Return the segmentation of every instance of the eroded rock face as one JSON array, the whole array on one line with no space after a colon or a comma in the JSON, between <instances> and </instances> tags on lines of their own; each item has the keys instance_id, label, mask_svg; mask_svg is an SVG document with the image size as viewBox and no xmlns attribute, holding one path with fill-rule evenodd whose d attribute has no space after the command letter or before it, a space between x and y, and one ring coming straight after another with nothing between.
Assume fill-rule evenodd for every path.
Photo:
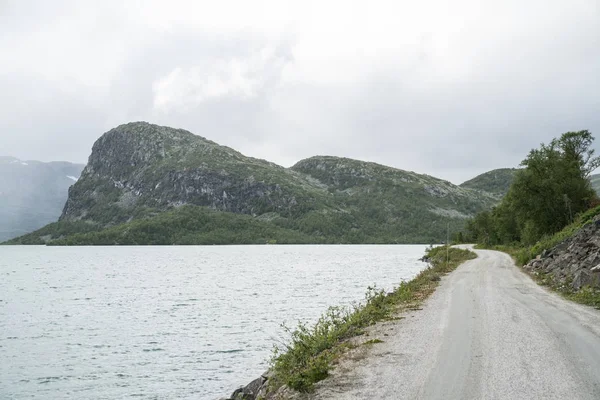
<instances>
[{"instance_id":1,"label":"eroded rock face","mask_svg":"<svg viewBox=\"0 0 600 400\"><path fill-rule=\"evenodd\" d=\"M159 126L143 122L136 122L119 126L103 134L93 146L92 153L79 181L71 188L60 219L68 222L82 220L99 229L154 215L184 205L208 207L215 210L254 216L281 224L287 228L337 242L436 242L446 235L446 223L454 230L462 229L465 219L497 203L498 197L482 191L463 188L443 180L364 161L325 156L311 157L290 168L285 168L266 161L245 156L239 152L183 130Z\"/></svg>"},{"instance_id":2,"label":"eroded rock face","mask_svg":"<svg viewBox=\"0 0 600 400\"><path fill-rule=\"evenodd\" d=\"M552 249L546 251L524 267L528 270L550 274L555 284L568 286L574 290L578 290L585 286L600 288L600 258L600 217L597 217L594 221L583 228L576 234Z\"/></svg>"},{"instance_id":3,"label":"eroded rock face","mask_svg":"<svg viewBox=\"0 0 600 400\"><path fill-rule=\"evenodd\" d=\"M137 122L119 126L103 135L94 145L92 153L79 181L69 192L69 197L60 219L71 220L86 219L105 224L124 221L114 218L120 214L125 218L137 208L144 207L160 210L188 204L210 207L217 210L254 215L259 215L267 212L290 213L297 204L293 183L286 185L287 181L299 181L298 185L311 186L308 182L287 173L285 169L268 162L247 157L233 150L186 131ZM271 182L269 178L281 174Z\"/></svg>"}]
</instances>

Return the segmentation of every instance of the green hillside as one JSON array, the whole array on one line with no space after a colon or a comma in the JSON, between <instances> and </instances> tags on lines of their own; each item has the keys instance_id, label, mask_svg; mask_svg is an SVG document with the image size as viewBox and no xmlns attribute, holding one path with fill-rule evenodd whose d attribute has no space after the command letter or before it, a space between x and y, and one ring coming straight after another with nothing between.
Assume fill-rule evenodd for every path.
<instances>
[{"instance_id":1,"label":"green hillside","mask_svg":"<svg viewBox=\"0 0 600 400\"><path fill-rule=\"evenodd\" d=\"M456 185L440 179L373 163L337 157L311 157L287 169L264 160L252 158L186 131L139 122L122 125L104 134L94 145L88 162L78 182L71 188L63 213L58 222L11 242L16 243L84 244L257 243L272 241L292 243L431 243L445 240L447 225L453 230L460 230L468 218L498 202L498 195ZM196 223L186 225L183 216Z\"/></svg>"},{"instance_id":2,"label":"green hillside","mask_svg":"<svg viewBox=\"0 0 600 400\"><path fill-rule=\"evenodd\" d=\"M479 190L495 194L499 196L503 196L507 193L509 188L513 181L517 169L506 168L502 169L496 169L479 175L461 184L461 187L470 189Z\"/></svg>"}]
</instances>

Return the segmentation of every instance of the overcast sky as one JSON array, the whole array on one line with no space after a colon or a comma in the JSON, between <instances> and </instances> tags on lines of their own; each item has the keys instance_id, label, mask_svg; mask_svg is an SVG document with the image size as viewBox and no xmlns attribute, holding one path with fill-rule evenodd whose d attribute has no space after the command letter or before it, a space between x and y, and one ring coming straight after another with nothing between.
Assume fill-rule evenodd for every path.
<instances>
[{"instance_id":1,"label":"overcast sky","mask_svg":"<svg viewBox=\"0 0 600 400\"><path fill-rule=\"evenodd\" d=\"M188 130L255 157L265 158L285 166L312 155L337 155L367 160L444 178L457 183L492 168L516 166L530 149L566 131L588 129L600 137L600 0L520 0L322 1L214 1L130 1L0 0L0 154L24 159L86 161L94 141L106 130L125 122L142 120Z\"/></svg>"}]
</instances>

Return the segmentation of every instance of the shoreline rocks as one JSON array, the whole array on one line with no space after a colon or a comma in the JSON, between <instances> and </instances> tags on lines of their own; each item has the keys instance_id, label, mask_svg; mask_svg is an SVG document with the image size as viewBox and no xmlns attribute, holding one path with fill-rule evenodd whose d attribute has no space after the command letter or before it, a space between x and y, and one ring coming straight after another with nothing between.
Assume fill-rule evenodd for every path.
<instances>
[{"instance_id":1,"label":"shoreline rocks","mask_svg":"<svg viewBox=\"0 0 600 400\"><path fill-rule=\"evenodd\" d=\"M268 381L271 376L271 371L267 371L260 376L261 377L255 379L245 386L242 386L235 390L229 397L221 398L218 400L252 400L265 399L267 394Z\"/></svg>"}]
</instances>

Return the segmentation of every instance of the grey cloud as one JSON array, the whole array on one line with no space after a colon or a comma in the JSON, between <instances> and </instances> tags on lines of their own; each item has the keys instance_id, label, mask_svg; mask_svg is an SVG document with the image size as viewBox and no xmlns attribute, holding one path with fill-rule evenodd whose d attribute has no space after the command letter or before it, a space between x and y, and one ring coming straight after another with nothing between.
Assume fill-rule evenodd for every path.
<instances>
[{"instance_id":1,"label":"grey cloud","mask_svg":"<svg viewBox=\"0 0 600 400\"><path fill-rule=\"evenodd\" d=\"M303 82L285 82L282 77L286 67L294 64L293 51L296 37L281 40L244 32L226 35L177 31L167 34L152 34L126 52L125 61L106 89L63 81L55 82L25 73L0 76L0 84L5 94L0 101L0 154L45 160L62 159L80 162L85 160L95 139L112 126L133 120L143 120L183 128L251 155L288 165L310 155L327 154L359 158L442 177L457 183L492 168L517 166L530 149L568 130L588 129L600 137L600 81L597 76L600 69L600 26L587 19L583 23L568 18L545 36L532 24L532 35L510 37L510 29L501 41L482 41L459 56L470 58L472 72L464 78L432 83L419 80L435 60L429 47L433 34L424 31L418 52L408 55L415 60L401 67L376 70L346 85ZM275 56L262 68L249 71L249 78L260 80L260 89L251 97L224 96L165 111L155 110L153 84L176 68L191 69L219 59L246 59L267 46L275 47Z\"/></svg>"}]
</instances>

